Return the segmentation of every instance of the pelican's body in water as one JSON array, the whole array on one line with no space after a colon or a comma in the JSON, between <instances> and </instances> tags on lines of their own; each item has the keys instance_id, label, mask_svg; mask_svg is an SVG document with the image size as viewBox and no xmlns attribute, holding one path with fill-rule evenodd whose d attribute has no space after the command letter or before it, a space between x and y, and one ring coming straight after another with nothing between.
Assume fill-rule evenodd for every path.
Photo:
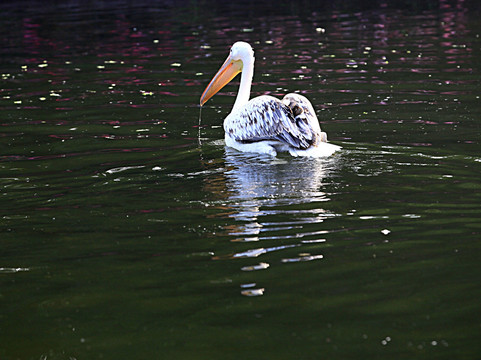
<instances>
[{"instance_id":1,"label":"pelican's body in water","mask_svg":"<svg viewBox=\"0 0 481 360\"><path fill-rule=\"evenodd\" d=\"M293 156L323 157L331 155L341 147L327 142L327 134L321 130L315 111L307 98L295 93L286 94L282 100L266 95L260 96L249 100L254 68L254 53L250 45L245 42L236 42L231 48L229 56L207 87L201 97L200 102L201 107L205 103L241 71L241 78L239 90L232 111L224 120L225 139L226 145L244 152L266 153L274 156L280 151L287 151Z\"/></svg>"}]
</instances>

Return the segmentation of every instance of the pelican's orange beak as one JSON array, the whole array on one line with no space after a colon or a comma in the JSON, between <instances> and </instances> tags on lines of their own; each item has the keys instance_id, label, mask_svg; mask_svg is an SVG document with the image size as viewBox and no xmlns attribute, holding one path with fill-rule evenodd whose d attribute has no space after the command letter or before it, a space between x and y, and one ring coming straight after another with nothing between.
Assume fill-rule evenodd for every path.
<instances>
[{"instance_id":1,"label":"pelican's orange beak","mask_svg":"<svg viewBox=\"0 0 481 360\"><path fill-rule=\"evenodd\" d=\"M206 88L203 93L200 99L200 105L202 106L213 96L228 83L239 73L242 71L243 64L241 60L233 60L229 54L227 59Z\"/></svg>"}]
</instances>

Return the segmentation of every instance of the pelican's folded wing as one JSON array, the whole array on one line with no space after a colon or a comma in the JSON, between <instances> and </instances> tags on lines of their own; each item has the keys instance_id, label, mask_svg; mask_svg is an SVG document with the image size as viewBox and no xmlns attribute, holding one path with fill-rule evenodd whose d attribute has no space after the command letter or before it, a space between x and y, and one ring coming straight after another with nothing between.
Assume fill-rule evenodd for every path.
<instances>
[{"instance_id":1,"label":"pelican's folded wing","mask_svg":"<svg viewBox=\"0 0 481 360\"><path fill-rule=\"evenodd\" d=\"M271 96L264 95L253 99L240 109L234 109L232 113L228 115L224 122L224 129L227 135L240 142L252 142L268 140L274 140L281 141L297 149L306 149L316 141L317 135L315 130L310 127L305 117L299 116L295 116L291 108L277 99Z\"/></svg>"}]
</instances>

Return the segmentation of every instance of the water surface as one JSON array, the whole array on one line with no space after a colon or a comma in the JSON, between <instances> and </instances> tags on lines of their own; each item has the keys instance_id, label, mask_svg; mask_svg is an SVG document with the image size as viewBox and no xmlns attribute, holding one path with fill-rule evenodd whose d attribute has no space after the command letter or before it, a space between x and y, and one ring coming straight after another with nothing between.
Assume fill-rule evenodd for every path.
<instances>
[{"instance_id":1,"label":"water surface","mask_svg":"<svg viewBox=\"0 0 481 360\"><path fill-rule=\"evenodd\" d=\"M481 197L480 116L480 38L479 7L468 2L428 2L424 6L387 4L344 7L340 4L235 4L193 2L153 4L121 2L110 4L58 4L1 5L0 160L1 213L0 226L0 358L9 359L175 358L179 359L302 358L472 359L479 355L481 321L479 280ZM222 120L229 113L237 87L235 82L205 104L199 129L199 96L223 61L232 42L239 40L251 42L257 57L252 95L270 94L278 97L295 90L309 97L330 140L344 149L328 159L277 158L241 153L224 147Z\"/></svg>"}]
</instances>

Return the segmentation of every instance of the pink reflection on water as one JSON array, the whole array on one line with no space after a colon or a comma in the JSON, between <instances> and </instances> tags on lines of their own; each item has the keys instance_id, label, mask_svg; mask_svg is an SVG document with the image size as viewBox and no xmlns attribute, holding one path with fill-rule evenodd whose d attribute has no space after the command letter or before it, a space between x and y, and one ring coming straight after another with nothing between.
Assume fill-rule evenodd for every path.
<instances>
[{"instance_id":1,"label":"pink reflection on water","mask_svg":"<svg viewBox=\"0 0 481 360\"><path fill-rule=\"evenodd\" d=\"M406 78L403 84L419 84L419 88L413 88L405 93L416 96L426 96L431 94L418 89L426 86L426 78L421 75L436 73L469 73L475 60L471 44L459 41L467 34L467 10L463 1L453 1L440 0L438 10L415 16L385 7L384 11L362 11L355 14L345 14L334 11L328 21L320 16L313 16L310 24L295 17L265 18L260 20L257 29L266 30L243 34L246 40L257 41L264 36L272 42L269 46L261 42L256 48L256 56L259 68L276 75L275 81L259 82L260 77L256 78L258 84L269 86L269 90L262 92L282 96L286 91L276 88L281 87L296 89L297 84L293 79L300 82L299 88L311 86L309 91L324 94L328 92L351 93L350 87L355 84L389 85L393 82L390 75L409 74L414 78ZM174 62L187 63L188 59L179 58L179 53L190 53L183 48L192 49L191 53L205 52L198 46L207 42L199 36L177 31L174 23L165 18L159 28L137 29L135 22L121 13L115 19L107 34L94 38L87 49L75 49L61 37L49 31L45 24L37 23L35 18L25 17L22 25L24 46L26 50L25 63L34 65L27 70L40 75L27 81L45 82L46 77L54 84L61 84L69 79L71 69L52 65L55 54L65 58L74 55L76 51L84 50L96 58L97 63L103 64L105 60L115 60L119 62L102 71L109 76L96 81L106 84L115 84L119 89L100 94L128 94L121 86L132 86L146 85L156 95L164 97L178 97L177 89L179 84L191 87L205 86L203 78L197 78L190 74L182 74L183 69L169 66ZM218 43L224 43L226 52L231 43L232 35L239 37L239 26L233 26L231 18L216 18L218 28L213 31ZM439 79L440 90L432 93L453 96L467 93L450 86L467 84L467 80L461 79L456 81ZM142 76L152 70L152 64L159 57L166 68L158 72L158 84L163 90L152 89L152 78ZM68 103L77 99L62 92L62 97L49 100L67 104L54 108L59 111L72 110ZM134 108L149 108L157 105L132 103L128 100L119 100L107 106L122 106ZM43 96L45 91L18 93L18 99ZM393 102L397 104L423 104L425 100L411 99ZM339 106L357 106L363 102L341 100ZM24 109L41 109L40 105L20 105ZM361 95L375 92L366 87L360 90ZM47 59L50 66L42 68L36 66ZM326 27L326 32L315 33L316 27ZM374 104L385 106L391 102L380 100ZM331 85L339 85L343 89L327 90ZM220 95L233 95L234 91L228 91ZM173 106L167 98L165 107ZM90 94L82 95L87 100ZM297 75L305 75L300 80ZM109 79L110 73L115 80ZM103 41L107 35L109 41Z\"/></svg>"}]
</instances>

